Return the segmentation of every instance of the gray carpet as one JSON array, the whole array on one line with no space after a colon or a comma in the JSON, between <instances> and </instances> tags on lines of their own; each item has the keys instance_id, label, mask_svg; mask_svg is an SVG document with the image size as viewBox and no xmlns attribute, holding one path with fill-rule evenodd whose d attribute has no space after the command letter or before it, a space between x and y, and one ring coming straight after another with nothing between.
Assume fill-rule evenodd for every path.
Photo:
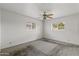
<instances>
[{"instance_id":1,"label":"gray carpet","mask_svg":"<svg viewBox=\"0 0 79 59\"><path fill-rule=\"evenodd\" d=\"M79 47L75 46L62 45L60 44L47 42L42 40L37 40L30 43L30 44L25 47L21 49L18 49L13 51L6 55L9 56L79 56ZM7 54L1 54L3 56ZM22 46L23 46L23 45L22 44ZM20 46L19 45L19 47L20 47Z\"/></svg>"}]
</instances>

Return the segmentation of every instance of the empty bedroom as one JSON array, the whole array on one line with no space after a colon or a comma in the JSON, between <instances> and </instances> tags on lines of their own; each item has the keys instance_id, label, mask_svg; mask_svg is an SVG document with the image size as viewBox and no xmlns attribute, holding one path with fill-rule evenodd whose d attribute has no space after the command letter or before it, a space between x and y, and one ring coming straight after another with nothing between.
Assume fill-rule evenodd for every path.
<instances>
[{"instance_id":1,"label":"empty bedroom","mask_svg":"<svg viewBox=\"0 0 79 59\"><path fill-rule=\"evenodd\" d=\"M79 3L0 3L0 56L79 56Z\"/></svg>"}]
</instances>

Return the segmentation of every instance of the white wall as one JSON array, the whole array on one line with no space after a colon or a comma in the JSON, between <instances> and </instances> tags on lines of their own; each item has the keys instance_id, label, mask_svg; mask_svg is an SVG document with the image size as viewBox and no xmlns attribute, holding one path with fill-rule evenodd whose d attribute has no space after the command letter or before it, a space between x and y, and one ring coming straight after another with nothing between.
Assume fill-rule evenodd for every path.
<instances>
[{"instance_id":1,"label":"white wall","mask_svg":"<svg viewBox=\"0 0 79 59\"><path fill-rule=\"evenodd\" d=\"M61 17L61 18L54 19L51 21L46 21L45 24L45 36L43 37L50 39L58 40L59 41L66 42L70 43L77 44L79 45L79 14L75 14L70 16L65 17ZM51 24L58 23L59 22L64 22L65 23L65 27L64 30L56 31L51 29Z\"/></svg>"},{"instance_id":2,"label":"white wall","mask_svg":"<svg viewBox=\"0 0 79 59\"><path fill-rule=\"evenodd\" d=\"M0 49L1 47L1 8L0 10Z\"/></svg>"},{"instance_id":3,"label":"white wall","mask_svg":"<svg viewBox=\"0 0 79 59\"><path fill-rule=\"evenodd\" d=\"M2 19L1 24L2 27L0 28L2 29L1 34L2 35L1 42L1 48L4 48L14 46L19 44L24 43L38 39L39 39L43 36L41 35L42 33L42 23L41 25L42 22L32 18L23 16L17 13L9 11L2 9L1 10L2 14L2 18L1 21ZM36 29L32 30L27 30L26 25L27 22L32 22L36 23Z\"/></svg>"}]
</instances>

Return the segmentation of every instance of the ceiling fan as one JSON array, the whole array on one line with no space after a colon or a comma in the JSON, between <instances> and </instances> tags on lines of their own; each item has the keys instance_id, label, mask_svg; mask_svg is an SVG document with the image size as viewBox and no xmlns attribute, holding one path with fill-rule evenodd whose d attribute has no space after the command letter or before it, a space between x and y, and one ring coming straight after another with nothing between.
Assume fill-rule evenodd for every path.
<instances>
[{"instance_id":1,"label":"ceiling fan","mask_svg":"<svg viewBox=\"0 0 79 59\"><path fill-rule=\"evenodd\" d=\"M49 19L53 19L53 17L52 17L54 14L46 12L45 10L42 15L43 20Z\"/></svg>"}]
</instances>

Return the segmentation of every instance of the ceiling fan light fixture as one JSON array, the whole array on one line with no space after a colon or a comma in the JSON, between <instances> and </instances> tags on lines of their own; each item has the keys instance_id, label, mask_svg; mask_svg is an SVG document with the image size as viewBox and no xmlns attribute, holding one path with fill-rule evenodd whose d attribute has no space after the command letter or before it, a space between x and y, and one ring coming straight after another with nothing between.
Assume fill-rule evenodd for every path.
<instances>
[{"instance_id":1,"label":"ceiling fan light fixture","mask_svg":"<svg viewBox=\"0 0 79 59\"><path fill-rule=\"evenodd\" d=\"M53 17L52 18L53 14L50 14L45 11L44 11L43 15L43 19L47 20L45 19L49 18L52 19Z\"/></svg>"}]
</instances>

